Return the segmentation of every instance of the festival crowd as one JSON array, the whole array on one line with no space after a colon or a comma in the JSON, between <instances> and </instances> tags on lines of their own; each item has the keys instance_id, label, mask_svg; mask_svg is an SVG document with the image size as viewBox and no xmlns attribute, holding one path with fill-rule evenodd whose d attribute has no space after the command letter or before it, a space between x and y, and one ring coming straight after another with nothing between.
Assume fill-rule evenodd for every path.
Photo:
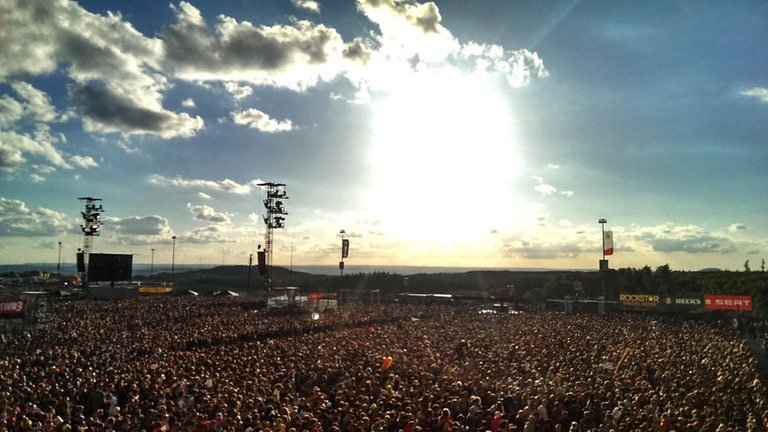
<instances>
[{"instance_id":1,"label":"festival crowd","mask_svg":"<svg viewBox=\"0 0 768 432\"><path fill-rule=\"evenodd\" d=\"M438 432L663 431L764 431L768 405L766 388L759 378L756 361L741 332L729 321L686 320L625 313L587 314L546 311L510 313L465 306L385 304L349 304L312 316L307 313L273 314L253 306L254 302L242 297L146 297L117 301L79 299L53 303L47 326L21 335L3 335L0 347L0 431L42 431L49 432L116 431Z\"/></svg>"}]
</instances>

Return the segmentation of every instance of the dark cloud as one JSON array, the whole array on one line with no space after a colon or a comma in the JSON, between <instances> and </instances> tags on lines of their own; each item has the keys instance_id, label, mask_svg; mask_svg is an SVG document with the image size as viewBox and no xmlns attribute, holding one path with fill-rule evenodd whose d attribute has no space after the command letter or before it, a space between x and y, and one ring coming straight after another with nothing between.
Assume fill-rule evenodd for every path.
<instances>
[{"instance_id":1,"label":"dark cloud","mask_svg":"<svg viewBox=\"0 0 768 432\"><path fill-rule=\"evenodd\" d=\"M60 38L60 49L64 58L71 62L73 68L77 73L92 74L100 74L106 71L117 72L124 68L125 59L118 56L114 48L103 44L99 44L81 34L71 31L62 31Z\"/></svg>"},{"instance_id":2,"label":"dark cloud","mask_svg":"<svg viewBox=\"0 0 768 432\"><path fill-rule=\"evenodd\" d=\"M90 82L83 85L70 85L70 94L73 100L79 107L83 115L98 124L121 130L134 131L143 131L157 133L162 132L174 117L166 112L154 111L137 105L131 100L115 93L102 83Z\"/></svg>"},{"instance_id":3,"label":"dark cloud","mask_svg":"<svg viewBox=\"0 0 768 432\"><path fill-rule=\"evenodd\" d=\"M194 11L190 10L183 3L179 6L178 23L166 27L159 33L165 44L166 59L177 65L207 65L212 66L218 63L216 56L218 48L215 38L201 18L195 16Z\"/></svg>"},{"instance_id":4,"label":"dark cloud","mask_svg":"<svg viewBox=\"0 0 768 432\"><path fill-rule=\"evenodd\" d=\"M512 241L507 241L502 247L503 254L508 257L519 257L536 260L543 259L566 259L575 258L586 251L576 243L555 243L551 244L541 243L537 243L530 241L514 240Z\"/></svg>"},{"instance_id":5,"label":"dark cloud","mask_svg":"<svg viewBox=\"0 0 768 432\"><path fill-rule=\"evenodd\" d=\"M177 14L177 22L164 28L159 35L165 45L166 67L180 75L202 79L221 79L230 74L238 74L238 79L275 84L280 80L272 74L290 71L295 74L295 68L308 67L327 68L333 61L340 58L345 47L342 38L335 29L306 21L297 21L290 25L257 26L245 21L239 22L232 18L220 16L214 30L208 26L196 8L183 1L178 7L173 7ZM314 80L320 70L305 70L301 80ZM284 85L295 85L295 81L288 83ZM293 76L289 81L298 79Z\"/></svg>"},{"instance_id":6,"label":"dark cloud","mask_svg":"<svg viewBox=\"0 0 768 432\"><path fill-rule=\"evenodd\" d=\"M718 237L706 234L702 234L696 237L676 238L657 238L647 241L652 247L655 252L669 253L674 252L697 253L729 253L737 250L736 246L732 240L724 237Z\"/></svg>"},{"instance_id":7,"label":"dark cloud","mask_svg":"<svg viewBox=\"0 0 768 432\"><path fill-rule=\"evenodd\" d=\"M439 33L441 18L437 5L431 2L422 5L419 9L419 13L412 16L412 22L420 28L426 33Z\"/></svg>"},{"instance_id":8,"label":"dark cloud","mask_svg":"<svg viewBox=\"0 0 768 432\"><path fill-rule=\"evenodd\" d=\"M154 216L136 217L138 216L120 219L112 219L108 220L109 229L120 235L149 236L161 236L170 237L172 233L167 219L162 217Z\"/></svg>"},{"instance_id":9,"label":"dark cloud","mask_svg":"<svg viewBox=\"0 0 768 432\"><path fill-rule=\"evenodd\" d=\"M359 63L364 64L369 61L372 56L372 50L366 43L359 39L355 39L344 47L343 54L344 58Z\"/></svg>"}]
</instances>

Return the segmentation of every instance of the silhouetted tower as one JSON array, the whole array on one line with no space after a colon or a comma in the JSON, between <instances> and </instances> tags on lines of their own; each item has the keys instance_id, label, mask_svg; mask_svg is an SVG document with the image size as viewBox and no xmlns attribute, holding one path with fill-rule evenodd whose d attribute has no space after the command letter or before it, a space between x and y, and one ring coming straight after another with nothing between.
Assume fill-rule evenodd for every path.
<instances>
[{"instance_id":1,"label":"silhouetted tower","mask_svg":"<svg viewBox=\"0 0 768 432\"><path fill-rule=\"evenodd\" d=\"M85 209L81 213L83 220L81 227L84 236L83 247L78 256L78 271L83 274L83 285L87 287L87 270L89 261L88 257L93 247L93 237L100 235L101 221L100 215L104 210L100 203L101 199L92 197L80 197L79 200L84 203Z\"/></svg>"},{"instance_id":2,"label":"silhouetted tower","mask_svg":"<svg viewBox=\"0 0 768 432\"><path fill-rule=\"evenodd\" d=\"M271 289L271 276L273 241L273 234L275 229L281 229L285 227L285 216L288 215L284 202L288 197L285 188L286 184L267 182L267 183L258 184L266 190L266 197L263 201L266 210L266 214L263 218L266 226L265 241L264 249L258 252L259 269L261 274L265 276L266 289Z\"/></svg>"}]
</instances>

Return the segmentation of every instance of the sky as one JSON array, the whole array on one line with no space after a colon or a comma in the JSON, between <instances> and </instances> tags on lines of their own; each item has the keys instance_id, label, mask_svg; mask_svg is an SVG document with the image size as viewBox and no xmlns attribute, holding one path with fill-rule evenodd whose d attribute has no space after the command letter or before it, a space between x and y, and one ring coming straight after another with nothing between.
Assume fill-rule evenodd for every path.
<instances>
[{"instance_id":1,"label":"sky","mask_svg":"<svg viewBox=\"0 0 768 432\"><path fill-rule=\"evenodd\" d=\"M338 265L342 232L351 245L345 271L354 272L355 266L398 265L491 268L598 269L604 230L613 233L614 253L608 257L611 268L642 268L760 270L768 253L768 2L761 0L556 1L266 0L117 1L113 0L0 0L0 264L73 262L83 243L81 197L101 198L103 227L90 252L133 254L133 263L245 265L266 239L263 182L285 183L286 228L273 230L273 265Z\"/></svg>"}]
</instances>

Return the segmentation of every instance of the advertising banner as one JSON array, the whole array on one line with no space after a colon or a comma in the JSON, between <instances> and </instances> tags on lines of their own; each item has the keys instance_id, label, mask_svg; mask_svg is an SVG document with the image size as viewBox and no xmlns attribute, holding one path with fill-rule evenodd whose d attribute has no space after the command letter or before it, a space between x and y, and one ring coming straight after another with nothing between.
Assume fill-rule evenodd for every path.
<instances>
[{"instance_id":1,"label":"advertising banner","mask_svg":"<svg viewBox=\"0 0 768 432\"><path fill-rule=\"evenodd\" d=\"M704 295L704 308L708 310L729 310L751 312L752 310L752 301L751 296L745 295Z\"/></svg>"},{"instance_id":2,"label":"advertising banner","mask_svg":"<svg viewBox=\"0 0 768 432\"><path fill-rule=\"evenodd\" d=\"M660 298L658 295L646 294L631 294L621 293L619 296L619 301L623 307L638 307L655 308L659 304Z\"/></svg>"},{"instance_id":3,"label":"advertising banner","mask_svg":"<svg viewBox=\"0 0 768 432\"><path fill-rule=\"evenodd\" d=\"M19 316L24 314L25 301L20 300L15 301L0 301L0 316Z\"/></svg>"},{"instance_id":4,"label":"advertising banner","mask_svg":"<svg viewBox=\"0 0 768 432\"><path fill-rule=\"evenodd\" d=\"M690 296L678 297L664 297L664 303L669 307L682 308L691 309L695 308L699 308L703 306L703 302L702 298L694 295L688 295Z\"/></svg>"}]
</instances>

